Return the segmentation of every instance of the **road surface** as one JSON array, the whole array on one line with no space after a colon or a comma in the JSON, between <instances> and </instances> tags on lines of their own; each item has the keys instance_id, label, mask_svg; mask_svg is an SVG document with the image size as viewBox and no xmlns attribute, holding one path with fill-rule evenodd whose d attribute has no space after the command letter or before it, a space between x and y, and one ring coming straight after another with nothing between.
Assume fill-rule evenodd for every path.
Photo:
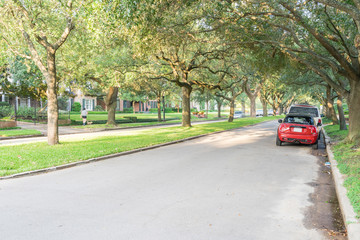
<instances>
[{"instance_id":1,"label":"road surface","mask_svg":"<svg viewBox=\"0 0 360 240\"><path fill-rule=\"evenodd\" d=\"M318 166L316 158L310 154L311 147L295 145L275 146L275 130L277 125L274 121L205 137L182 143L130 155L119 157L46 174L0 181L0 239L13 240L69 239L160 240L233 240L280 239L305 240L326 239L319 230L306 228L304 213L312 204L309 200L309 195L315 190L312 183L317 177Z\"/></svg>"}]
</instances>

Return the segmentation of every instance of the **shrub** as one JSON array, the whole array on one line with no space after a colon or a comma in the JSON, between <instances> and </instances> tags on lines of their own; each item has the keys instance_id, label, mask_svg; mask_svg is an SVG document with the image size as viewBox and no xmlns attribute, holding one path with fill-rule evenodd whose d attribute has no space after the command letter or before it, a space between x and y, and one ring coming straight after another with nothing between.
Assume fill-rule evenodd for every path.
<instances>
[{"instance_id":1,"label":"shrub","mask_svg":"<svg viewBox=\"0 0 360 240\"><path fill-rule=\"evenodd\" d=\"M81 110L81 104L78 102L74 102L72 106L72 111L76 112L80 112Z\"/></svg>"},{"instance_id":2,"label":"shrub","mask_svg":"<svg viewBox=\"0 0 360 240\"><path fill-rule=\"evenodd\" d=\"M98 105L96 106L94 111L99 111L97 112L101 111L104 111L103 107L100 105Z\"/></svg>"},{"instance_id":3,"label":"shrub","mask_svg":"<svg viewBox=\"0 0 360 240\"><path fill-rule=\"evenodd\" d=\"M106 111L101 110L103 111L88 111L88 114L98 114L96 115L108 114L108 112Z\"/></svg>"},{"instance_id":4,"label":"shrub","mask_svg":"<svg viewBox=\"0 0 360 240\"><path fill-rule=\"evenodd\" d=\"M129 108L124 108L122 112L125 113L132 113L133 112L133 108L131 107Z\"/></svg>"},{"instance_id":5,"label":"shrub","mask_svg":"<svg viewBox=\"0 0 360 240\"><path fill-rule=\"evenodd\" d=\"M1 106L5 106L9 107L11 105L7 102L0 102L0 108Z\"/></svg>"},{"instance_id":6,"label":"shrub","mask_svg":"<svg viewBox=\"0 0 360 240\"><path fill-rule=\"evenodd\" d=\"M23 118L35 118L36 113L35 108L31 107L19 107L17 110L17 116Z\"/></svg>"},{"instance_id":7,"label":"shrub","mask_svg":"<svg viewBox=\"0 0 360 240\"><path fill-rule=\"evenodd\" d=\"M2 118L6 117L11 116L12 112L13 112L13 108L9 106L0 106L0 118Z\"/></svg>"}]
</instances>

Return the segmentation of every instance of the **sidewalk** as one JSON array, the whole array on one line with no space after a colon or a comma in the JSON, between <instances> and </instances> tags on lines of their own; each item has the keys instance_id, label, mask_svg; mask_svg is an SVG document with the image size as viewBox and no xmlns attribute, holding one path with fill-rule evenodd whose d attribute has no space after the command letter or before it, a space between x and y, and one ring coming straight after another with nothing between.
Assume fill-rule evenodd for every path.
<instances>
[{"instance_id":1,"label":"sidewalk","mask_svg":"<svg viewBox=\"0 0 360 240\"><path fill-rule=\"evenodd\" d=\"M104 129L87 129L73 128L69 126L60 126L58 127L59 131L59 135L63 135L72 134L81 133L92 132L101 131ZM18 121L17 124L17 126L22 128L25 129L32 129L40 131L40 132L46 136L47 134L47 124L39 123L35 123L37 124L26 122L22 122Z\"/></svg>"}]
</instances>

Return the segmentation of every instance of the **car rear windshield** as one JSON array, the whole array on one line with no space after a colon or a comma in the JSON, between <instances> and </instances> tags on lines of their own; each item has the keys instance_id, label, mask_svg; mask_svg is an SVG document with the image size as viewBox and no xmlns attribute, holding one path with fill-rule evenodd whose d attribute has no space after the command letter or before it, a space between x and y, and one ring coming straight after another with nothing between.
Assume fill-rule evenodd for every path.
<instances>
[{"instance_id":1,"label":"car rear windshield","mask_svg":"<svg viewBox=\"0 0 360 240\"><path fill-rule=\"evenodd\" d=\"M287 116L286 118L285 116L284 123L286 123L301 124L314 125L314 122L312 118L311 117L303 116Z\"/></svg>"},{"instance_id":2,"label":"car rear windshield","mask_svg":"<svg viewBox=\"0 0 360 240\"><path fill-rule=\"evenodd\" d=\"M300 107L291 107L289 113L294 113L305 114L309 114L314 117L319 117L319 114L317 108Z\"/></svg>"}]
</instances>

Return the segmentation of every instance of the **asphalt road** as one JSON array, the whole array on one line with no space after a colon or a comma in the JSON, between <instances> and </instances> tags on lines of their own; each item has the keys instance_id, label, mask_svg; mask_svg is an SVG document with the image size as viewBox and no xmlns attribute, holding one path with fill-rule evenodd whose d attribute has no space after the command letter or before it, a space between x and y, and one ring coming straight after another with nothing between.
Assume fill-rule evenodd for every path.
<instances>
[{"instance_id":1,"label":"asphalt road","mask_svg":"<svg viewBox=\"0 0 360 240\"><path fill-rule=\"evenodd\" d=\"M319 167L316 163L316 158L310 154L310 147L297 145L275 146L275 136L276 122L268 122L254 126L231 131L161 148L40 175L15 179L0 181L0 239L13 240L70 239L159 240L237 240L272 239L313 240L325 238L320 231L304 227L305 218L304 213L312 204L309 200L309 195L315 190L311 183L315 181Z\"/></svg>"}]
</instances>

